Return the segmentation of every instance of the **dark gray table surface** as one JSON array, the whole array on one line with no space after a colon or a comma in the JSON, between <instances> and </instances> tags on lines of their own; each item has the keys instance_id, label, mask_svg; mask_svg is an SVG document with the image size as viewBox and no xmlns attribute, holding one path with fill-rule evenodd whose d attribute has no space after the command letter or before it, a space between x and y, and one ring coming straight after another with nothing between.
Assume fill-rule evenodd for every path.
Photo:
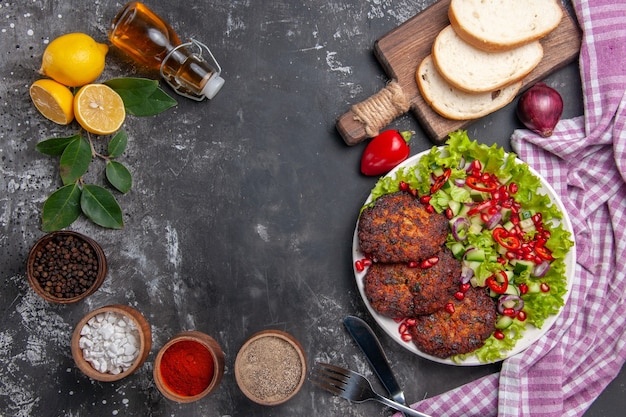
<instances>
[{"instance_id":1,"label":"dark gray table surface","mask_svg":"<svg viewBox=\"0 0 626 417\"><path fill-rule=\"evenodd\" d=\"M335 130L335 119L356 103L378 91L388 81L373 54L374 41L431 4L431 0L396 1L319 0L148 2L150 6L169 21L182 38L194 37L208 44L223 68L226 85L214 100L200 103L178 97L179 106L152 118L127 117L124 127L131 140L122 161L133 171L133 191L119 198L125 221L124 230L101 229L82 218L70 227L99 241L109 260L109 274L99 291L78 304L63 306L46 303L29 288L25 276L25 261L31 245L41 236L41 207L48 194L59 187L58 160L35 152L35 144L42 139L74 133L77 127L60 127L42 118L29 100L28 86L39 77L37 70L47 42L66 32L81 31L104 43L109 24L123 2L43 1L6 1L0 4L0 187L0 312L0 416L290 416L389 416L390 410L376 403L353 404L325 393L308 383L292 401L269 409L248 401L238 389L232 370L237 350L251 334L270 327L290 332L302 342L311 365L316 359L342 364L373 377L362 355L343 327L342 320L348 313L365 318L377 332L409 401L430 397L499 370L499 365L460 367L439 364L417 357L385 336L367 312L356 287L351 266L351 242L358 211L377 179L360 175L358 167L364 144L348 148ZM69 348L71 332L81 317L89 311L114 302L137 307L151 323L154 347L141 370L118 383L101 383L87 379L74 365ZM208 333L220 343L226 355L226 372L218 391L198 402L181 406L160 396L152 380L152 365L157 351L174 333L193 329ZM508 150L511 131L521 126L514 115L514 103L468 128L470 136L488 144L497 142ZM564 118L583 114L578 66L575 62L546 79L561 92L566 102ZM622 415L626 403L624 370L584 415L590 417ZM146 75L112 49L102 79ZM390 126L417 132L411 146L412 155L432 146L413 116L407 113Z\"/></svg>"}]
</instances>

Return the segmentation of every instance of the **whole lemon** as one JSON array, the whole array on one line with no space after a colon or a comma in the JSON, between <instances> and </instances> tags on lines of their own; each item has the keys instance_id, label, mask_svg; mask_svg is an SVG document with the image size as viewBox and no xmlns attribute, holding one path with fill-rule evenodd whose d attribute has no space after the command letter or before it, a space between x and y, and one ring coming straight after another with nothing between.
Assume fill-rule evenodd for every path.
<instances>
[{"instance_id":1,"label":"whole lemon","mask_svg":"<svg viewBox=\"0 0 626 417\"><path fill-rule=\"evenodd\" d=\"M87 34L81 33L69 33L54 39L46 48L43 55L40 73L51 78L60 83L70 87L79 87L90 83L97 79L103 71L105 64L105 57L108 51L108 46L97 42Z\"/></svg>"}]
</instances>

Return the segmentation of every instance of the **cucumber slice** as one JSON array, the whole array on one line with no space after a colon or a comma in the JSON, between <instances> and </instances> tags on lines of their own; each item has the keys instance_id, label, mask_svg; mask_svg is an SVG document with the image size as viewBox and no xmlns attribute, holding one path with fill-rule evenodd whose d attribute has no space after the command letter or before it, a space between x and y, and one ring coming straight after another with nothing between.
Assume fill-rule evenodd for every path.
<instances>
[{"instance_id":1,"label":"cucumber slice","mask_svg":"<svg viewBox=\"0 0 626 417\"><path fill-rule=\"evenodd\" d=\"M501 316L496 322L495 327L498 329L502 330L507 328L510 327L513 322L513 318L512 318L508 316Z\"/></svg>"}]
</instances>

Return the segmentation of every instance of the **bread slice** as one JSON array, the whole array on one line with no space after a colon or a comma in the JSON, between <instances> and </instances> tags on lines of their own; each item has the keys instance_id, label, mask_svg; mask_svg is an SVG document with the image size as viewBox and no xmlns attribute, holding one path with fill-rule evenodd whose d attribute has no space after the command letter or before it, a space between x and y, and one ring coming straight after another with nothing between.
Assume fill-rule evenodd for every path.
<instances>
[{"instance_id":1,"label":"bread slice","mask_svg":"<svg viewBox=\"0 0 626 417\"><path fill-rule=\"evenodd\" d=\"M451 25L459 36L468 43L480 49L488 51L498 51L510 49L541 38L549 33L559 25L563 15L559 0L451 0L448 15Z\"/></svg>"},{"instance_id":2,"label":"bread slice","mask_svg":"<svg viewBox=\"0 0 626 417\"><path fill-rule=\"evenodd\" d=\"M432 48L432 57L435 65L440 75L453 86L461 90L472 93L479 92L490 92L517 81L523 78L531 72L541 60L543 56L543 48L538 40L507 51L497 52L487 52L476 48L463 41L456 33L451 26L447 26L437 35Z\"/></svg>"},{"instance_id":3,"label":"bread slice","mask_svg":"<svg viewBox=\"0 0 626 417\"><path fill-rule=\"evenodd\" d=\"M428 55L420 64L416 72L416 79L420 92L424 99L437 113L446 118L454 120L469 120L479 118L503 107L512 101L521 88L523 82L519 81L491 92L481 93L468 93L460 90L447 83L443 77L439 74L435 66L431 55Z\"/></svg>"}]
</instances>

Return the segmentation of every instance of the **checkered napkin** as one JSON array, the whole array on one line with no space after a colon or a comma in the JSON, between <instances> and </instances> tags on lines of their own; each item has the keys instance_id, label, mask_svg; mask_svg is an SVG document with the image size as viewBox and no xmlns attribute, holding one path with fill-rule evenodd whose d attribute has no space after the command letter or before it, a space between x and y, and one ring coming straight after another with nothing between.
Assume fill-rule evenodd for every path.
<instances>
[{"instance_id":1,"label":"checkered napkin","mask_svg":"<svg viewBox=\"0 0 626 417\"><path fill-rule=\"evenodd\" d=\"M576 242L577 262L573 286L569 300L555 324L540 340L525 351L504 361L500 373L487 376L451 391L415 404L415 408L434 417L455 416L581 416L616 375L626 359L626 254L626 2L611 0L573 0L575 11L583 33L583 42L579 59L584 97L585 116L559 122L552 137L545 139L526 130L514 131L511 141L512 147L520 157L547 179L561 198L572 221Z\"/></svg>"}]
</instances>

